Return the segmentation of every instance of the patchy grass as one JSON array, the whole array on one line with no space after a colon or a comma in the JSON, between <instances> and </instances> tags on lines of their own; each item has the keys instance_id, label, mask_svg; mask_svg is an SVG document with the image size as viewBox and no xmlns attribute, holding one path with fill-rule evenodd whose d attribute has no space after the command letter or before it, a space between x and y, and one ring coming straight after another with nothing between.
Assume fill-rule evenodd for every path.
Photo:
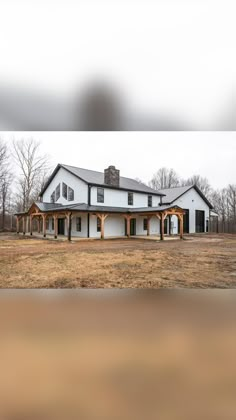
<instances>
[{"instance_id":1,"label":"patchy grass","mask_svg":"<svg viewBox=\"0 0 236 420\"><path fill-rule=\"evenodd\" d=\"M5 236L0 234L0 288L7 288L112 288L174 288L178 287L211 288L231 288L236 286L236 235L203 235L187 236L185 241L167 241L162 242L134 239L76 242L72 243L51 241L29 238L18 238L14 234Z\"/></svg>"}]
</instances>

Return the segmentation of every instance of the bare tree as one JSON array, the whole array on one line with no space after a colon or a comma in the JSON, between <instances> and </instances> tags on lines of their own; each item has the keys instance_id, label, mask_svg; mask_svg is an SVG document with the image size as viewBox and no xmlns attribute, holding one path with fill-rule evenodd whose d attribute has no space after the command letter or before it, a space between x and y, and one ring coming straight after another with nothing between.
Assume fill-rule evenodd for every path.
<instances>
[{"instance_id":1,"label":"bare tree","mask_svg":"<svg viewBox=\"0 0 236 420\"><path fill-rule=\"evenodd\" d=\"M6 143L2 141L0 141L0 201L1 223L1 229L4 230L5 228L5 220L6 212L8 209L8 205L7 207L8 200L10 193L10 188L12 180L12 175L10 171L9 156Z\"/></svg>"},{"instance_id":2,"label":"bare tree","mask_svg":"<svg viewBox=\"0 0 236 420\"><path fill-rule=\"evenodd\" d=\"M182 180L181 183L184 186L196 185L207 198L210 198L211 192L212 194L212 189L209 182L207 178L202 177L199 175L194 175L192 176L186 180Z\"/></svg>"},{"instance_id":3,"label":"bare tree","mask_svg":"<svg viewBox=\"0 0 236 420\"><path fill-rule=\"evenodd\" d=\"M21 140L13 142L13 153L16 163L20 170L20 175L18 178L18 192L16 202L17 207L22 211L27 211L33 201L37 200L42 186L45 180L48 169L48 155L40 155L40 143L32 139L27 140L23 139Z\"/></svg>"},{"instance_id":4,"label":"bare tree","mask_svg":"<svg viewBox=\"0 0 236 420\"><path fill-rule=\"evenodd\" d=\"M170 188L176 187L180 185L180 181L179 177L176 172L172 168L170 169L163 167L162 166L153 176L153 177L149 183L150 187L157 190L161 189Z\"/></svg>"}]
</instances>

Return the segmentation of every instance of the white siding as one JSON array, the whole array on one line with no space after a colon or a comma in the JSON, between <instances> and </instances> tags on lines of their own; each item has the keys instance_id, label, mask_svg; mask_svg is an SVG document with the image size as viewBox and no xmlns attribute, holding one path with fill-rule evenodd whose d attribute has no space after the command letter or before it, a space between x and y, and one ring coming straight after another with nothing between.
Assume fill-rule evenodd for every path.
<instances>
[{"instance_id":1,"label":"white siding","mask_svg":"<svg viewBox=\"0 0 236 420\"><path fill-rule=\"evenodd\" d=\"M97 187L91 187L91 205L111 206L116 207L126 207L124 208L140 207L140 208L148 206L148 194L139 193L137 192L133 192L133 205L128 205L128 191L116 190L117 189L104 188L104 203L97 203ZM160 201L160 197L153 195L153 207L159 205Z\"/></svg>"},{"instance_id":2,"label":"white siding","mask_svg":"<svg viewBox=\"0 0 236 420\"><path fill-rule=\"evenodd\" d=\"M189 209L189 233L195 233L195 211L197 210L201 210L205 212L205 232L206 230L206 220L209 220L209 207L206 203L197 192L194 188L192 188L188 191L181 197L174 202L173 205L177 205L182 208L185 209ZM177 234L178 232L178 221L176 216L172 216L172 221L174 226L173 230L173 234Z\"/></svg>"},{"instance_id":3,"label":"white siding","mask_svg":"<svg viewBox=\"0 0 236 420\"><path fill-rule=\"evenodd\" d=\"M86 183L82 181L72 174L67 171L63 168L60 168L43 195L43 202L49 203L51 199L51 195L56 188L59 183L61 184L61 192L60 197L57 202L64 205L66 204L83 203L87 203L88 197L88 187ZM62 195L62 182L66 183L70 187L74 190L74 201L69 201L65 199Z\"/></svg>"},{"instance_id":4,"label":"white siding","mask_svg":"<svg viewBox=\"0 0 236 420\"><path fill-rule=\"evenodd\" d=\"M78 214L80 213L76 214L73 214L71 228L71 236L77 237L81 237L86 238L87 236L87 221L88 219L87 214L83 213ZM77 232L76 227L76 217L81 217L81 232Z\"/></svg>"}]
</instances>

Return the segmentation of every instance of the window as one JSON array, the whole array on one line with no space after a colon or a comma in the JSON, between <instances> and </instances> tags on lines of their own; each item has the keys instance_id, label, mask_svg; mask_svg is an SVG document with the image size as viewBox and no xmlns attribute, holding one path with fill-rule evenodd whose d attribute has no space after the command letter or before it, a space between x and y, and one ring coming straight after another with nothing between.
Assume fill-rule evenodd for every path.
<instances>
[{"instance_id":1,"label":"window","mask_svg":"<svg viewBox=\"0 0 236 420\"><path fill-rule=\"evenodd\" d=\"M74 201L74 190L72 188L68 187L68 200L70 201Z\"/></svg>"},{"instance_id":2,"label":"window","mask_svg":"<svg viewBox=\"0 0 236 420\"><path fill-rule=\"evenodd\" d=\"M54 230L54 217L52 217L52 230Z\"/></svg>"},{"instance_id":3,"label":"window","mask_svg":"<svg viewBox=\"0 0 236 420\"><path fill-rule=\"evenodd\" d=\"M81 217L76 217L76 230L77 232L81 232Z\"/></svg>"},{"instance_id":4,"label":"window","mask_svg":"<svg viewBox=\"0 0 236 420\"><path fill-rule=\"evenodd\" d=\"M55 201L57 201L60 197L60 184L58 184L58 186L56 188L56 197Z\"/></svg>"},{"instance_id":5,"label":"window","mask_svg":"<svg viewBox=\"0 0 236 420\"><path fill-rule=\"evenodd\" d=\"M143 230L146 231L147 231L147 218L143 219Z\"/></svg>"},{"instance_id":6,"label":"window","mask_svg":"<svg viewBox=\"0 0 236 420\"><path fill-rule=\"evenodd\" d=\"M128 205L133 205L133 193L132 192L128 192Z\"/></svg>"},{"instance_id":7,"label":"window","mask_svg":"<svg viewBox=\"0 0 236 420\"><path fill-rule=\"evenodd\" d=\"M97 202L100 203L104 203L104 189L102 188L97 188Z\"/></svg>"},{"instance_id":8,"label":"window","mask_svg":"<svg viewBox=\"0 0 236 420\"><path fill-rule=\"evenodd\" d=\"M51 203L55 203L55 191L53 191L53 193L51 195L50 199Z\"/></svg>"},{"instance_id":9,"label":"window","mask_svg":"<svg viewBox=\"0 0 236 420\"><path fill-rule=\"evenodd\" d=\"M101 220L98 216L97 219L97 232L101 232Z\"/></svg>"},{"instance_id":10,"label":"window","mask_svg":"<svg viewBox=\"0 0 236 420\"><path fill-rule=\"evenodd\" d=\"M46 218L46 230L49 230L49 218Z\"/></svg>"},{"instance_id":11,"label":"window","mask_svg":"<svg viewBox=\"0 0 236 420\"><path fill-rule=\"evenodd\" d=\"M66 200L68 197L68 192L67 188L69 188L66 186L68 185L63 182L62 185L62 195Z\"/></svg>"},{"instance_id":12,"label":"window","mask_svg":"<svg viewBox=\"0 0 236 420\"><path fill-rule=\"evenodd\" d=\"M148 195L148 207L152 207L152 196L150 195Z\"/></svg>"}]
</instances>

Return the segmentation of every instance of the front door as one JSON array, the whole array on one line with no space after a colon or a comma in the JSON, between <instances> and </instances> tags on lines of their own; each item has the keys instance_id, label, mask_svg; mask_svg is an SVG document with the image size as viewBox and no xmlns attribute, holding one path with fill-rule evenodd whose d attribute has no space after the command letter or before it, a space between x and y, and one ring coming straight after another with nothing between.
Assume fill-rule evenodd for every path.
<instances>
[{"instance_id":1,"label":"front door","mask_svg":"<svg viewBox=\"0 0 236 420\"><path fill-rule=\"evenodd\" d=\"M65 219L61 218L59 218L58 221L58 235L64 235L65 233Z\"/></svg>"},{"instance_id":2,"label":"front door","mask_svg":"<svg viewBox=\"0 0 236 420\"><path fill-rule=\"evenodd\" d=\"M130 234L131 236L135 236L136 234L136 219L134 218L133 217L130 221Z\"/></svg>"}]
</instances>

